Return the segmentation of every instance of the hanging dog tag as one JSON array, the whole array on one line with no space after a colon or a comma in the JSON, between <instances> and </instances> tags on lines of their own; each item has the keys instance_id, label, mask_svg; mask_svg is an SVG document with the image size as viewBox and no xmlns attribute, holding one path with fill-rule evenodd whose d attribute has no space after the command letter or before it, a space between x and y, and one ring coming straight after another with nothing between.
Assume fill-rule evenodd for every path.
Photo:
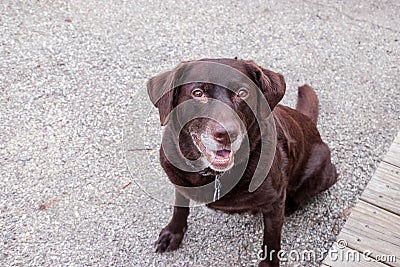
<instances>
[{"instance_id":1,"label":"hanging dog tag","mask_svg":"<svg viewBox=\"0 0 400 267\"><path fill-rule=\"evenodd\" d=\"M214 196L213 200L215 203L215 201L220 199L221 184L220 179L220 175L216 175L215 181L214 186L215 184L214 192Z\"/></svg>"}]
</instances>

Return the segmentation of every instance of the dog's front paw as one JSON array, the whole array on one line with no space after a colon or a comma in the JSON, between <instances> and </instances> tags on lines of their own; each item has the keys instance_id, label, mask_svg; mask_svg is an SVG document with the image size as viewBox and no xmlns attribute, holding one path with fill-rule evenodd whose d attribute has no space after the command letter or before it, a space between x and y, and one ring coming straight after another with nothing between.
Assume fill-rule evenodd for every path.
<instances>
[{"instance_id":1,"label":"dog's front paw","mask_svg":"<svg viewBox=\"0 0 400 267\"><path fill-rule=\"evenodd\" d=\"M170 230L169 230L167 226L166 228L162 229L159 235L159 239L155 242L156 252L158 253L162 253L166 251L172 251L178 249L184 235L184 231L180 232L174 232Z\"/></svg>"},{"instance_id":2,"label":"dog's front paw","mask_svg":"<svg viewBox=\"0 0 400 267\"><path fill-rule=\"evenodd\" d=\"M259 267L279 267L279 263L275 263L263 261L261 261L258 266Z\"/></svg>"}]
</instances>

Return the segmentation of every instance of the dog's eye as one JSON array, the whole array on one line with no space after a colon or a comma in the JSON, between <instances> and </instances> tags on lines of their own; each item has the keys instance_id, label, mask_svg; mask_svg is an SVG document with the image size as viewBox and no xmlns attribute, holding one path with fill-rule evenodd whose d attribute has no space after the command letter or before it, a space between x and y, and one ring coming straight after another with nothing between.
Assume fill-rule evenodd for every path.
<instances>
[{"instance_id":1,"label":"dog's eye","mask_svg":"<svg viewBox=\"0 0 400 267\"><path fill-rule=\"evenodd\" d=\"M246 99L248 97L249 93L249 91L245 88L240 88L238 92L237 91L237 96L243 99Z\"/></svg>"},{"instance_id":2,"label":"dog's eye","mask_svg":"<svg viewBox=\"0 0 400 267\"><path fill-rule=\"evenodd\" d=\"M197 89L192 90L192 96L193 96L197 98L203 97L204 95L204 91L199 88L195 88Z\"/></svg>"}]
</instances>

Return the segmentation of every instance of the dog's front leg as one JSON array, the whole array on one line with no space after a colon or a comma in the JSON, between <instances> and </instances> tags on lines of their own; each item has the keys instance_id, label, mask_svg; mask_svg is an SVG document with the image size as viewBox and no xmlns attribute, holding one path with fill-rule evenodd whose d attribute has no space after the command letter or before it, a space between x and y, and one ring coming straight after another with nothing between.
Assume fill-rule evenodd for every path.
<instances>
[{"instance_id":1,"label":"dog's front leg","mask_svg":"<svg viewBox=\"0 0 400 267\"><path fill-rule=\"evenodd\" d=\"M259 267L279 267L279 261L278 254L281 249L281 236L282 228L284 220L284 203L282 202L275 206L273 211L263 212L264 230L262 252L263 250L263 260L259 263Z\"/></svg>"},{"instance_id":2,"label":"dog's front leg","mask_svg":"<svg viewBox=\"0 0 400 267\"><path fill-rule=\"evenodd\" d=\"M187 228L187 218L189 214L189 200L187 199L176 190L175 191L175 205L174 209L173 216L169 224L164 228L160 232L158 240L155 242L156 252L161 253L168 251L177 250L183 238L185 232Z\"/></svg>"}]
</instances>

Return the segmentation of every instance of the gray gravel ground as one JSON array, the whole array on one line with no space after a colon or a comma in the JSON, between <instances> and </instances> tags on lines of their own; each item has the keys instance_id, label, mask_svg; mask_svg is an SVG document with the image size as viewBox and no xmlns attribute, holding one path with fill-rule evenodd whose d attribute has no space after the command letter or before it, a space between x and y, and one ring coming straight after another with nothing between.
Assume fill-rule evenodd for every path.
<instances>
[{"instance_id":1,"label":"gray gravel ground","mask_svg":"<svg viewBox=\"0 0 400 267\"><path fill-rule=\"evenodd\" d=\"M398 1L342 1L334 3L328 0L286 1L93 1L15 1L1 0L0 8L0 266L252 266L261 243L262 225L259 217L213 214L194 207L189 220L189 229L178 252L156 255L152 246L160 229L170 220L171 208L148 197L135 183L127 184L130 180L151 179L157 166L156 143L145 143L139 137L127 156L130 173L125 162L123 132L124 125L139 132L146 128L152 137L158 137L160 132L153 109L149 126L133 125L130 110L150 111L151 104L146 95L145 82L149 77L174 66L180 61L205 57L235 57L253 59L261 65L283 73L286 77L288 92L283 102L290 105L295 103L296 87L304 83L311 83L319 94L321 105L319 129L332 149L333 158L341 174L340 182L305 208L286 219L283 236L283 249L291 250L311 249L318 252L330 247L353 205L363 190L400 127L399 45L400 5ZM284 266L318 266L319 259L310 261L289 261ZM154 164L149 164L147 151Z\"/></svg>"}]
</instances>

